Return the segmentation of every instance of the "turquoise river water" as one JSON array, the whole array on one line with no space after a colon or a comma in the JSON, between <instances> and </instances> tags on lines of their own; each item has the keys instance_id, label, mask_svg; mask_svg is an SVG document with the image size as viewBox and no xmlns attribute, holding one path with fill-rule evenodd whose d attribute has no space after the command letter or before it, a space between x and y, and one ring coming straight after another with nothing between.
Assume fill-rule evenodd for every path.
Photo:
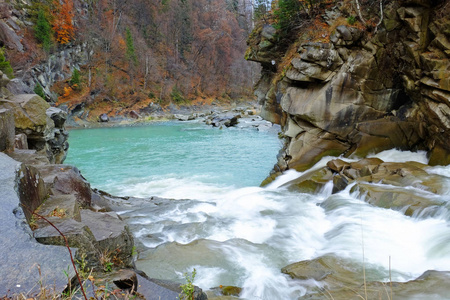
<instances>
[{"instance_id":1,"label":"turquoise river water","mask_svg":"<svg viewBox=\"0 0 450 300\"><path fill-rule=\"evenodd\" d=\"M430 269L446 271L450 270L450 217L445 207L441 214L427 218L415 218L404 216L401 212L374 207L352 196L348 189L332 196L330 185L315 195L288 192L282 184L303 174L290 170L264 189L258 185L266 177L276 161L276 156L281 144L275 132L232 128L221 130L198 123L167 122L148 126L74 130L70 131L70 149L66 163L77 165L92 186L120 196L149 197L154 196L170 198L174 200L138 200L120 214L129 224L138 244L139 255L136 264L151 277L184 282L183 273L197 269L195 284L206 290L222 285L242 286L241 299L294 299L304 294L315 283L310 281L295 281L280 272L281 268L291 263L314 258L329 253L354 260L362 266L363 254L369 280L389 280L389 256L392 260L392 281L405 281L413 279ZM386 161L427 161L424 153L386 151L376 156ZM450 178L450 167L433 167L430 171ZM313 168L323 167L330 158L325 158ZM450 192L441 201L449 201ZM334 205L319 205L325 201Z\"/></svg>"}]
</instances>

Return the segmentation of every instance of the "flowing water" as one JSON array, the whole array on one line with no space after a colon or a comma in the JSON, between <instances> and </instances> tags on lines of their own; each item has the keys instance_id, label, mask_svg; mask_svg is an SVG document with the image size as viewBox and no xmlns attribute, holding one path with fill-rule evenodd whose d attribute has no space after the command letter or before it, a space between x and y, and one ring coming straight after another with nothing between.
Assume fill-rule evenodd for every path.
<instances>
[{"instance_id":1,"label":"flowing water","mask_svg":"<svg viewBox=\"0 0 450 300\"><path fill-rule=\"evenodd\" d=\"M120 213L127 221L140 246L137 267L152 277L184 282L183 273L197 269L195 284L206 290L221 285L242 286L241 299L293 299L304 294L314 281L294 281L280 272L281 268L291 263L314 258L330 253L353 260L363 269L363 256L368 280L389 281L389 258L392 262L392 281L405 281L414 279L428 269L450 271L450 217L445 207L441 213L429 218L413 218L396 211L374 207L352 196L348 189L336 194L331 195L331 183L316 195L289 192L282 184L303 174L290 170L265 188L257 187L275 163L277 153L281 145L276 134L272 132L259 132L251 128L221 130L198 123L161 123L144 127L76 130L70 132L70 150L67 162L78 166L93 186L113 194L140 197L158 196L173 199L135 200L130 207ZM427 161L424 153L386 151L376 156L386 161ZM450 167L433 167L430 172L450 177ZM329 157L318 162L315 168L324 166ZM441 199L448 202L450 192ZM417 189L416 193L423 195L424 191Z\"/></svg>"}]
</instances>

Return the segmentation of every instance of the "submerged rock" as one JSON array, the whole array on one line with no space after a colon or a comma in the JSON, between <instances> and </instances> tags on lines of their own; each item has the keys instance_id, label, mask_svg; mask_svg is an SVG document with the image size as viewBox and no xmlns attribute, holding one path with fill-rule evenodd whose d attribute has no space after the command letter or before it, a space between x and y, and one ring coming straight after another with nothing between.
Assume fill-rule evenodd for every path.
<instances>
[{"instance_id":1,"label":"submerged rock","mask_svg":"<svg viewBox=\"0 0 450 300\"><path fill-rule=\"evenodd\" d=\"M425 211L427 216L436 212L447 202L441 201L443 200L434 199L426 195L419 195L413 191L409 191L403 188L399 188L388 186L373 185L361 183L358 183L350 192L356 192L358 196L374 206L402 211L406 216L416 216Z\"/></svg>"},{"instance_id":2,"label":"submerged rock","mask_svg":"<svg viewBox=\"0 0 450 300\"><path fill-rule=\"evenodd\" d=\"M309 172L305 174L294 180L282 185L282 187L287 187L291 191L295 191L305 193L316 193L328 183L333 177L333 174L328 168L324 167L321 169Z\"/></svg>"},{"instance_id":3,"label":"submerged rock","mask_svg":"<svg viewBox=\"0 0 450 300\"><path fill-rule=\"evenodd\" d=\"M364 277L362 266L355 261L348 259L339 258L333 255L326 255L315 259L298 262L282 268L282 272L289 275L293 278L303 280L312 279L316 281L316 288L309 291L299 299L335 299L392 299L391 294L394 299L413 299L419 294L427 295L427 297L434 295L444 300L450 291L450 287L446 283L450 278L450 272L427 271L416 279L405 282L389 282L389 273L384 274L386 281L374 281L375 276L381 275L370 275L370 273L379 273L375 270L371 270L370 264L365 266L366 272Z\"/></svg>"}]
</instances>

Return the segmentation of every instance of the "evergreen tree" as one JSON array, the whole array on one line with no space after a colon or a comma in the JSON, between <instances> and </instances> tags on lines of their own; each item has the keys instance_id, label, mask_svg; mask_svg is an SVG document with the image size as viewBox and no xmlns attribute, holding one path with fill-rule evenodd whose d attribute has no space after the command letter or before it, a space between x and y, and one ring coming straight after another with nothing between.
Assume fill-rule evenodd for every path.
<instances>
[{"instance_id":1,"label":"evergreen tree","mask_svg":"<svg viewBox=\"0 0 450 300\"><path fill-rule=\"evenodd\" d=\"M133 38L129 29L128 27L126 30L126 47L127 47L126 51L126 55L127 59L135 65L137 65L137 57L135 51L134 43Z\"/></svg>"},{"instance_id":2,"label":"evergreen tree","mask_svg":"<svg viewBox=\"0 0 450 300\"><path fill-rule=\"evenodd\" d=\"M34 92L42 98L45 99L45 95L44 90L40 83L38 82L37 82L34 88Z\"/></svg>"},{"instance_id":3,"label":"evergreen tree","mask_svg":"<svg viewBox=\"0 0 450 300\"><path fill-rule=\"evenodd\" d=\"M291 29L298 23L302 6L301 2L297 0L279 0L278 4L278 8L274 12L276 19L275 27L279 30L284 34L285 34Z\"/></svg>"},{"instance_id":4,"label":"evergreen tree","mask_svg":"<svg viewBox=\"0 0 450 300\"><path fill-rule=\"evenodd\" d=\"M38 13L38 16L35 28L35 36L38 41L38 42L42 44L44 50L48 52L50 50L51 42L51 26L46 17L44 12L41 8Z\"/></svg>"},{"instance_id":5,"label":"evergreen tree","mask_svg":"<svg viewBox=\"0 0 450 300\"><path fill-rule=\"evenodd\" d=\"M13 70L11 66L9 61L7 61L5 57L3 48L1 49L0 50L0 70L10 78L14 78Z\"/></svg>"},{"instance_id":6,"label":"evergreen tree","mask_svg":"<svg viewBox=\"0 0 450 300\"><path fill-rule=\"evenodd\" d=\"M70 83L73 88L80 89L80 85L81 81L80 76L80 71L79 73L78 69L74 69L72 76L70 80Z\"/></svg>"},{"instance_id":7,"label":"evergreen tree","mask_svg":"<svg viewBox=\"0 0 450 300\"><path fill-rule=\"evenodd\" d=\"M190 51L191 45L193 38L191 30L191 18L190 20L191 9L189 3L181 1L179 4L178 9L176 13L177 20L176 21L179 25L179 44L178 51L182 59L186 58L185 57L185 53Z\"/></svg>"}]
</instances>

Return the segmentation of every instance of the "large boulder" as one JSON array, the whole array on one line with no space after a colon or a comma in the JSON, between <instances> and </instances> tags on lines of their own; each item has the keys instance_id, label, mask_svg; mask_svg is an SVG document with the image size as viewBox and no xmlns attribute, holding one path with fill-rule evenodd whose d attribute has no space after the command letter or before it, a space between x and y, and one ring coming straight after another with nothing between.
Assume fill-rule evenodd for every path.
<instances>
[{"instance_id":1,"label":"large boulder","mask_svg":"<svg viewBox=\"0 0 450 300\"><path fill-rule=\"evenodd\" d=\"M325 255L312 260L307 260L295 263L282 268L282 272L290 276L295 279L306 280L312 279L317 283L317 287L309 291L298 299L329 299L330 295L334 299L392 299L391 294L394 299L414 299L418 294L435 295L440 299L444 299L450 291L447 282L450 277L450 272L427 271L417 278L406 282L387 282L375 281L380 279L370 274L379 274L379 270L371 269L370 265L363 266L355 260L342 258L332 255ZM326 291L323 290L322 286L326 286ZM383 279L387 279L389 274L386 275Z\"/></svg>"},{"instance_id":2,"label":"large boulder","mask_svg":"<svg viewBox=\"0 0 450 300\"><path fill-rule=\"evenodd\" d=\"M38 95L32 94L18 94L10 97L9 101L5 102L4 106L9 108L14 111L16 132L18 134L26 134L27 140L28 148L46 153L51 163L63 163L66 157L68 148L68 133L65 129L64 125L67 118L67 114L59 108L50 107L48 103Z\"/></svg>"},{"instance_id":3,"label":"large boulder","mask_svg":"<svg viewBox=\"0 0 450 300\"><path fill-rule=\"evenodd\" d=\"M11 99L10 105L12 105L14 110L17 131L27 134L31 139L35 136L42 136L46 129L47 125L47 118L46 111L50 106L46 101L39 96L34 94L20 94L18 95L14 95Z\"/></svg>"},{"instance_id":4,"label":"large boulder","mask_svg":"<svg viewBox=\"0 0 450 300\"><path fill-rule=\"evenodd\" d=\"M16 50L20 52L23 52L24 48L21 42L21 37L18 36L14 30L10 27L2 20L0 20L0 39L5 45L7 47L10 49Z\"/></svg>"},{"instance_id":5,"label":"large boulder","mask_svg":"<svg viewBox=\"0 0 450 300\"><path fill-rule=\"evenodd\" d=\"M46 198L48 194L48 190L40 174L36 168L22 163L17 173L17 190L20 201L27 220L30 222L32 216L32 212L43 203Z\"/></svg>"},{"instance_id":6,"label":"large boulder","mask_svg":"<svg viewBox=\"0 0 450 300\"><path fill-rule=\"evenodd\" d=\"M20 205L19 197L25 197L28 201L30 197L44 197L43 186L31 169L29 173L20 172L21 176L17 176L16 169L20 163L14 160L3 153L0 153L0 197L2 205L0 212L0 250L2 254L0 258L0 295L14 297L14 295L37 295L40 291L39 281L49 287L49 291L59 294L67 283L67 278L62 271L67 269L70 262L68 251L65 247L41 245L32 238ZM19 191L18 195L15 189L16 182L20 177L22 184L17 184ZM71 268L67 275L74 275Z\"/></svg>"},{"instance_id":7,"label":"large boulder","mask_svg":"<svg viewBox=\"0 0 450 300\"><path fill-rule=\"evenodd\" d=\"M90 185L75 166L67 165L49 164L51 165L40 165L36 167L40 174L40 176L49 191L54 195L74 195L76 198L80 206L86 208L91 206L91 192Z\"/></svg>"}]
</instances>

